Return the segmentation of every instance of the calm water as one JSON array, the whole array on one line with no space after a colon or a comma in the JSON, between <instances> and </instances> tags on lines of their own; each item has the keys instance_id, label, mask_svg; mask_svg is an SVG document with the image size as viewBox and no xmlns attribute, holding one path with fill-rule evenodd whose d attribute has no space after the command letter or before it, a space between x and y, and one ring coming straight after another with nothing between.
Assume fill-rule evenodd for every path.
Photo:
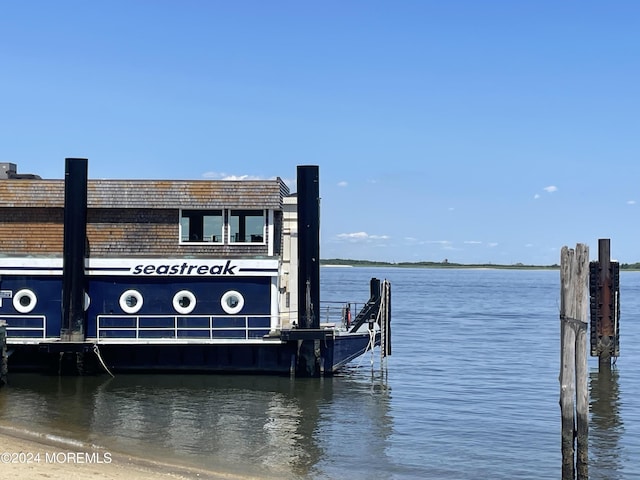
<instances>
[{"instance_id":1,"label":"calm water","mask_svg":"<svg viewBox=\"0 0 640 480\"><path fill-rule=\"evenodd\" d=\"M10 375L11 386L0 390L0 422L104 446L112 451L154 456L179 463L270 478L352 479L555 479L560 477L559 340L559 271L448 270L408 269L322 268L322 299L363 300L368 294L369 277L389 278L393 292L393 355L382 367L378 352L361 357L339 376L319 380L242 376L128 376L88 378L62 378L33 375ZM590 359L591 412L590 437L591 479L640 479L640 272L621 273L621 356L611 375L599 374L596 359Z\"/></svg>"}]
</instances>

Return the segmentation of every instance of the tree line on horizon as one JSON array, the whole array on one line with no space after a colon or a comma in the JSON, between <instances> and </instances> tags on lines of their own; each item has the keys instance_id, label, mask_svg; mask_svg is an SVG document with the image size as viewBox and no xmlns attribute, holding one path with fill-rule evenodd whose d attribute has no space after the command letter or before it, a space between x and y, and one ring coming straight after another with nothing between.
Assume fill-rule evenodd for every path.
<instances>
[{"instance_id":1,"label":"tree line on horizon","mask_svg":"<svg viewBox=\"0 0 640 480\"><path fill-rule=\"evenodd\" d=\"M324 265L357 266L375 266L408 267L453 268L459 267L472 268L519 268L556 269L560 268L560 264L544 265L538 265L518 263L512 264L494 264L490 263L482 264L469 264L450 262L446 259L440 262L429 261L409 262L393 262L351 259L321 259L319 264ZM620 270L640 270L640 261L633 263L620 263Z\"/></svg>"},{"instance_id":2,"label":"tree line on horizon","mask_svg":"<svg viewBox=\"0 0 640 480\"><path fill-rule=\"evenodd\" d=\"M545 266L518 263L509 265L503 264L494 264L490 263L482 264L468 264L451 262L446 259L440 262L430 261L408 262L394 262L348 259L321 259L319 264L324 265L357 266L382 266L405 267L422 267L445 268L467 267L488 268L560 268L557 264Z\"/></svg>"}]
</instances>

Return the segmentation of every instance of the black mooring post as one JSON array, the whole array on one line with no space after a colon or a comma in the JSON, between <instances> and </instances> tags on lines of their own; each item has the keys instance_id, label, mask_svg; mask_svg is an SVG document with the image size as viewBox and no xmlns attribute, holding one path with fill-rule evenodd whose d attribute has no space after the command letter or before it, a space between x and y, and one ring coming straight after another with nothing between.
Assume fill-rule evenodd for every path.
<instances>
[{"instance_id":1,"label":"black mooring post","mask_svg":"<svg viewBox=\"0 0 640 480\"><path fill-rule=\"evenodd\" d=\"M297 171L298 260L298 323L300 329L319 329L320 323L320 305L319 226L320 220L319 171L318 166L298 166ZM320 340L307 339L299 341L298 357L296 374L300 376L315 377L320 375L321 351Z\"/></svg>"},{"instance_id":2,"label":"black mooring post","mask_svg":"<svg viewBox=\"0 0 640 480\"><path fill-rule=\"evenodd\" d=\"M298 232L298 263L299 267L298 286L299 326L303 328L319 328L319 305L320 289L319 242L320 233L319 222L320 211L319 204L320 200L319 193L319 171L318 166L299 166L297 170L297 185L298 189L297 198Z\"/></svg>"},{"instance_id":3,"label":"black mooring post","mask_svg":"<svg viewBox=\"0 0 640 480\"><path fill-rule=\"evenodd\" d=\"M75 158L65 158L65 165L64 236L63 247L62 321L61 326L61 340L76 342L85 340L85 320L84 305L85 283L84 273L87 213L87 159Z\"/></svg>"}]
</instances>

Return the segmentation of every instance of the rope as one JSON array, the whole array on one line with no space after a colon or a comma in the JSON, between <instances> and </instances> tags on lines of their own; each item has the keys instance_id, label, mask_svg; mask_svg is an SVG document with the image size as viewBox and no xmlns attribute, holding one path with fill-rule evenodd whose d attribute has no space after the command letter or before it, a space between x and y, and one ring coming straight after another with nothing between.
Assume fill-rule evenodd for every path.
<instances>
[{"instance_id":1,"label":"rope","mask_svg":"<svg viewBox=\"0 0 640 480\"><path fill-rule=\"evenodd\" d=\"M585 321L579 319L571 318L561 314L560 317L561 322L565 322L566 324L571 325L580 329L586 329L588 323Z\"/></svg>"},{"instance_id":2,"label":"rope","mask_svg":"<svg viewBox=\"0 0 640 480\"><path fill-rule=\"evenodd\" d=\"M112 373L108 368L102 358L97 344L94 344L93 350L106 372L112 377L115 377Z\"/></svg>"},{"instance_id":3,"label":"rope","mask_svg":"<svg viewBox=\"0 0 640 480\"><path fill-rule=\"evenodd\" d=\"M377 323L380 327L379 331L381 334L381 347L383 347L385 339L384 337L388 324L389 316L387 308L388 294L388 282L386 279L383 284L380 307L373 324ZM374 367L374 354L376 333L376 329L369 329L369 342L362 355L359 359L356 368L361 366L364 356L367 351L371 350L372 354L371 359L371 366ZM381 361L380 365L382 371L385 367L384 363L386 359L383 348L381 348Z\"/></svg>"},{"instance_id":4,"label":"rope","mask_svg":"<svg viewBox=\"0 0 640 480\"><path fill-rule=\"evenodd\" d=\"M365 353L371 349L372 353L371 363L373 368L373 350L375 346L375 331L376 330L373 329L369 330L369 341L365 350L361 356L359 358L358 362L356 366L358 368L361 366L364 356Z\"/></svg>"},{"instance_id":5,"label":"rope","mask_svg":"<svg viewBox=\"0 0 640 480\"><path fill-rule=\"evenodd\" d=\"M369 350L369 347L371 350L371 366L373 369L374 363L374 358L375 338L376 334L375 329L374 330L373 328L369 330L369 343L366 350L365 351Z\"/></svg>"}]
</instances>

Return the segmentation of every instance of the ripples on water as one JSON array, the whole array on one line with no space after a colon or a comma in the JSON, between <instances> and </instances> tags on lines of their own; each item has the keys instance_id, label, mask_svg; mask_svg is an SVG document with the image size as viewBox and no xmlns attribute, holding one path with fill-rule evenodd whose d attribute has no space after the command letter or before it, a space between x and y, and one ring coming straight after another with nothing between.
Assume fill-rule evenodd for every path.
<instances>
[{"instance_id":1,"label":"ripples on water","mask_svg":"<svg viewBox=\"0 0 640 480\"><path fill-rule=\"evenodd\" d=\"M270 478L359 479L476 479L553 479L560 477L559 340L559 271L536 271L322 268L322 296L326 299L361 300L367 296L370 276L390 279L393 291L393 355L383 370L378 354L366 354L334 378L293 380L281 377L168 375L68 378L12 374L10 387L0 390L0 421L49 432L131 454L148 455L179 463ZM591 415L590 436L590 477L616 480L640 478L640 376L636 368L640 355L638 312L640 305L640 273L622 272L621 357L610 375L599 374L595 359L590 360Z\"/></svg>"}]
</instances>

